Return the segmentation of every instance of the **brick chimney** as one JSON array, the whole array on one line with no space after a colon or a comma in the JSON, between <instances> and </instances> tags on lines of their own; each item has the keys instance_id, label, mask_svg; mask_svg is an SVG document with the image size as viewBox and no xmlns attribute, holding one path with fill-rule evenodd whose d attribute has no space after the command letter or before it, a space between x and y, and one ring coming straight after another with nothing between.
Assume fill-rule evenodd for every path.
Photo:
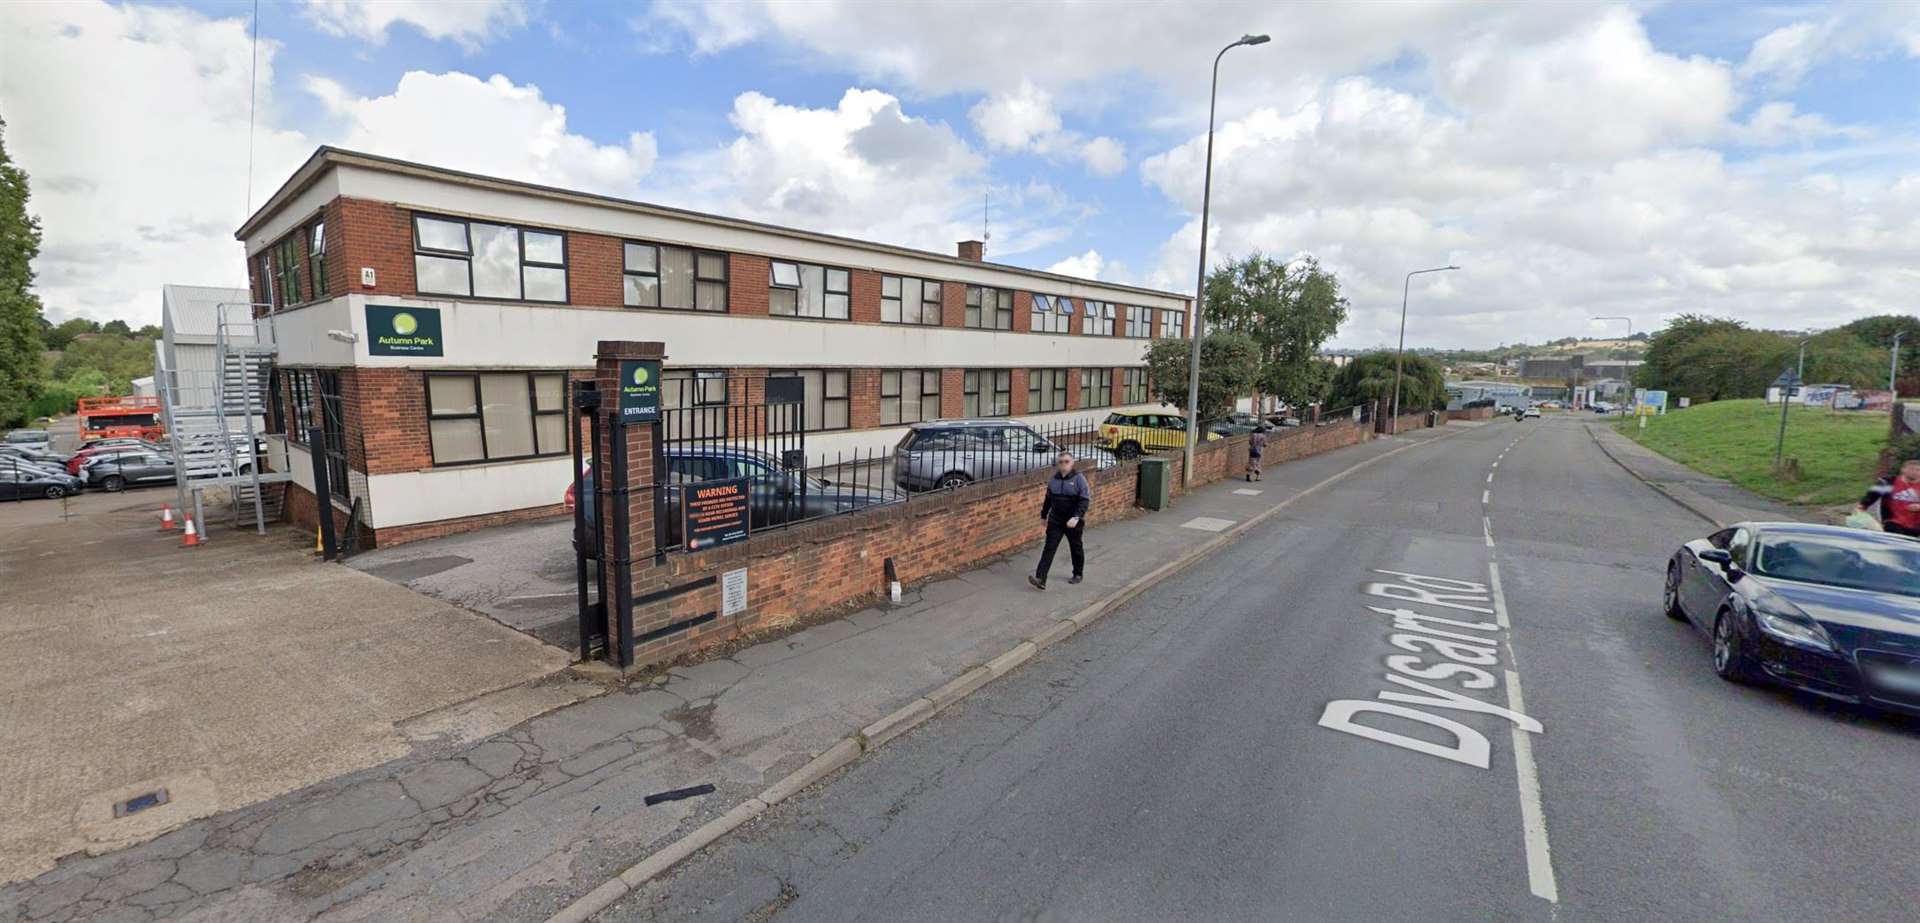
<instances>
[{"instance_id":1,"label":"brick chimney","mask_svg":"<svg viewBox=\"0 0 1920 923\"><path fill-rule=\"evenodd\" d=\"M966 240L958 242L957 254L960 259L975 261L983 261L984 243L978 240Z\"/></svg>"}]
</instances>

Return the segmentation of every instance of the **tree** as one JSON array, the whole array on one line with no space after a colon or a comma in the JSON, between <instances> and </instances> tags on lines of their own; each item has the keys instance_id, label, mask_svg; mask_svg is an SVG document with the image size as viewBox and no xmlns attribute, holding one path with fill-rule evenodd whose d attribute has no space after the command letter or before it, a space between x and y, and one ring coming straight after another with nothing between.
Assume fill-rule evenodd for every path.
<instances>
[{"instance_id":1,"label":"tree","mask_svg":"<svg viewBox=\"0 0 1920 923\"><path fill-rule=\"evenodd\" d=\"M75 317L49 328L44 336L47 349L59 350L66 348L78 335L100 332L100 324L85 317Z\"/></svg>"},{"instance_id":2,"label":"tree","mask_svg":"<svg viewBox=\"0 0 1920 923\"><path fill-rule=\"evenodd\" d=\"M139 338L145 340L154 340L163 338L164 332L159 325L148 324L135 331L134 335Z\"/></svg>"},{"instance_id":3,"label":"tree","mask_svg":"<svg viewBox=\"0 0 1920 923\"><path fill-rule=\"evenodd\" d=\"M24 421L27 409L40 390L43 318L39 300L32 292L33 274L31 262L39 252L41 233L38 219L28 213L29 186L27 174L13 165L4 145L4 121L0 119L0 426L12 426Z\"/></svg>"},{"instance_id":4,"label":"tree","mask_svg":"<svg viewBox=\"0 0 1920 923\"><path fill-rule=\"evenodd\" d=\"M53 366L53 377L62 380L76 380L86 371L98 371L104 375L109 394L131 394L130 379L152 374L155 355L151 341L101 335L73 341Z\"/></svg>"},{"instance_id":5,"label":"tree","mask_svg":"<svg viewBox=\"0 0 1920 923\"><path fill-rule=\"evenodd\" d=\"M125 320L115 319L107 322L101 326L100 332L117 336L128 337L132 335L132 330Z\"/></svg>"},{"instance_id":6,"label":"tree","mask_svg":"<svg viewBox=\"0 0 1920 923\"><path fill-rule=\"evenodd\" d=\"M1254 384L1263 393L1274 395L1292 405L1312 404L1319 383L1313 364L1323 343L1338 331L1348 314L1348 301L1341 296L1338 279L1309 257L1292 267L1257 252L1243 259L1230 261L1210 272L1207 283L1206 316L1209 328L1247 335L1256 345L1259 364Z\"/></svg>"},{"instance_id":7,"label":"tree","mask_svg":"<svg viewBox=\"0 0 1920 923\"><path fill-rule=\"evenodd\" d=\"M1199 416L1202 422L1219 419L1231 411L1237 398L1250 392L1260 368L1259 348L1251 338L1241 333L1222 331L1205 335L1200 346ZM1153 341L1148 349L1146 359L1152 388L1158 399L1187 411L1190 351L1191 340L1167 338Z\"/></svg>"},{"instance_id":8,"label":"tree","mask_svg":"<svg viewBox=\"0 0 1920 923\"><path fill-rule=\"evenodd\" d=\"M1355 357L1334 374L1326 404L1336 410L1380 400L1380 414L1390 413L1393 400L1396 353L1389 351L1379 351ZM1409 354L1405 356L1400 393L1400 406L1403 413L1422 412L1446 407L1445 372L1438 362L1423 356Z\"/></svg>"}]
</instances>

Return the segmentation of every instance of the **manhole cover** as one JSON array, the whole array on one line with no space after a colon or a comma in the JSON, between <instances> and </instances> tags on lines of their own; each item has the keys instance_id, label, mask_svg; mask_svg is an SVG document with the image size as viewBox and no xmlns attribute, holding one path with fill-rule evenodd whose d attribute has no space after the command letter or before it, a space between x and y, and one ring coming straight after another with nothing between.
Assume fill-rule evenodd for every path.
<instances>
[{"instance_id":1,"label":"manhole cover","mask_svg":"<svg viewBox=\"0 0 1920 923\"><path fill-rule=\"evenodd\" d=\"M123 818L148 809L168 803L169 799L167 790L163 788L151 792L145 793L115 804L113 812L115 818Z\"/></svg>"}]
</instances>

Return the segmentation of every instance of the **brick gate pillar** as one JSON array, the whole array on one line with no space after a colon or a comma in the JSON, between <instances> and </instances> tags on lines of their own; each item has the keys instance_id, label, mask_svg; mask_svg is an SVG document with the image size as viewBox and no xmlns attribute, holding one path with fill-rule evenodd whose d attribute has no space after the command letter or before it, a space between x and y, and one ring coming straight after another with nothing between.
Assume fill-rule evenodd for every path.
<instances>
[{"instance_id":1,"label":"brick gate pillar","mask_svg":"<svg viewBox=\"0 0 1920 923\"><path fill-rule=\"evenodd\" d=\"M609 658L623 667L632 664L632 611L634 573L647 573L653 568L656 542L654 507L656 474L654 463L657 423L629 423L622 428L620 418L621 363L630 360L665 360L664 343L655 341L599 341L595 358L595 376L601 399L602 444L595 447L594 472L601 554L599 560L611 598L605 601ZM619 554L617 504L621 499L616 492L622 480L614 470L614 443L623 433L625 452L625 508L628 538L626 555Z\"/></svg>"}]
</instances>

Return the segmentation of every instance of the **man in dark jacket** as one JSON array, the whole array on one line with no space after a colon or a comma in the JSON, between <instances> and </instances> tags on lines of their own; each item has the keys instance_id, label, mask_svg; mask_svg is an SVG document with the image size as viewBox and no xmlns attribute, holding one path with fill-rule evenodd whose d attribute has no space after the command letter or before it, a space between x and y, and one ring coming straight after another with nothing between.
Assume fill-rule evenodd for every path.
<instances>
[{"instance_id":1,"label":"man in dark jacket","mask_svg":"<svg viewBox=\"0 0 1920 923\"><path fill-rule=\"evenodd\" d=\"M1061 538L1065 536L1069 544L1073 573L1068 583L1077 584L1083 580L1085 558L1083 544L1084 520L1091 501L1091 489L1085 477L1075 470L1073 455L1062 450L1057 457L1054 473L1048 480L1040 514L1046 523L1046 541L1036 572L1027 579L1038 590L1045 590L1047 576Z\"/></svg>"}]
</instances>

